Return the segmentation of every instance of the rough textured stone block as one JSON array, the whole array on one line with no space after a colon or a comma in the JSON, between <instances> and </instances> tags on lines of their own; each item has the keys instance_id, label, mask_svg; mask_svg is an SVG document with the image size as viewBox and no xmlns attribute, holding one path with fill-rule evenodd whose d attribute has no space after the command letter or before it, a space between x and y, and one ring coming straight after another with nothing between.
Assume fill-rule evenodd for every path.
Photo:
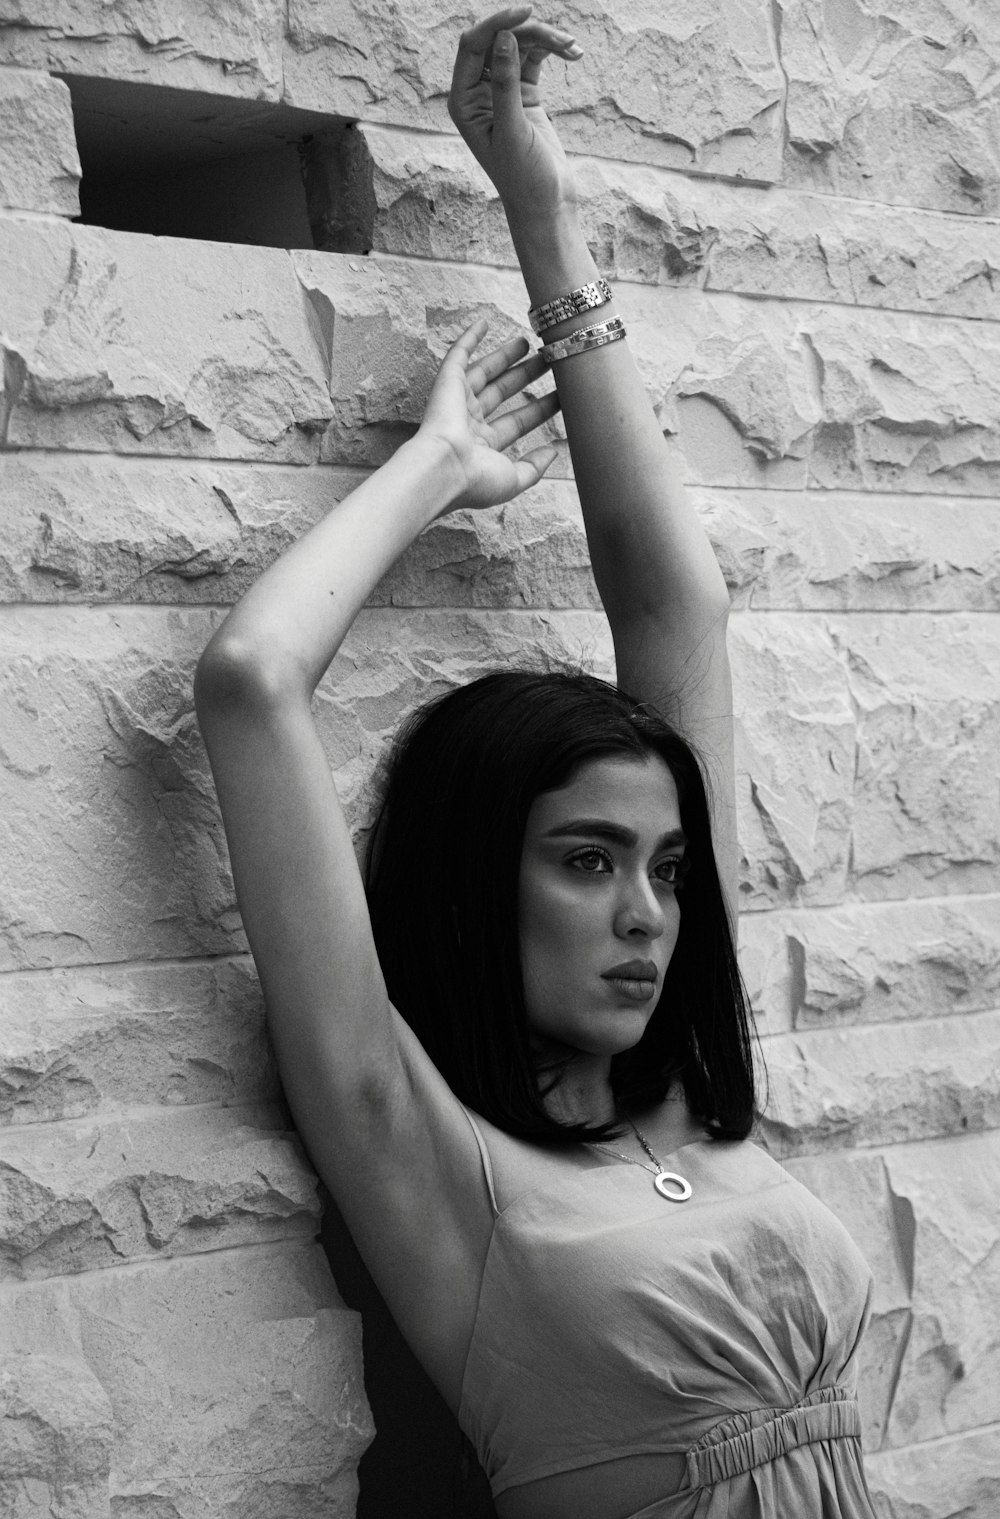
<instances>
[{"instance_id":1,"label":"rough textured stone block","mask_svg":"<svg viewBox=\"0 0 1000 1519\"><path fill-rule=\"evenodd\" d=\"M803 487L995 496L1000 475L1000 344L994 324L762 301L688 290L624 286L619 299L637 361L665 431L678 434L691 479L706 485L764 485L783 490Z\"/></svg>"},{"instance_id":2,"label":"rough textured stone block","mask_svg":"<svg viewBox=\"0 0 1000 1519\"><path fill-rule=\"evenodd\" d=\"M737 800L740 811L741 901L751 908L800 898L808 902L836 901L843 895L849 869L855 734L855 721L840 660L822 628L791 617L734 618L731 634L737 726Z\"/></svg>"},{"instance_id":3,"label":"rough textured stone block","mask_svg":"<svg viewBox=\"0 0 1000 1519\"><path fill-rule=\"evenodd\" d=\"M858 1394L864 1421L864 1444L867 1451L880 1448L899 1386L899 1364L911 1327L911 1296L913 1288L912 1232L909 1228L909 1215L891 1190L883 1156L863 1152L852 1156L834 1155L789 1161L786 1168L838 1215L867 1260L874 1278L870 1320L860 1350Z\"/></svg>"},{"instance_id":4,"label":"rough textured stone block","mask_svg":"<svg viewBox=\"0 0 1000 1519\"><path fill-rule=\"evenodd\" d=\"M278 1078L264 1028L262 997L250 957L203 962L9 974L4 981L4 1011L0 1035L0 1123L22 1124L102 1113L118 1113L137 1104L183 1105L245 1103L279 1098Z\"/></svg>"},{"instance_id":5,"label":"rough textured stone block","mask_svg":"<svg viewBox=\"0 0 1000 1519\"><path fill-rule=\"evenodd\" d=\"M38 72L0 68L0 205L16 209L70 216L79 214L78 186L81 172L75 139L69 92L64 82Z\"/></svg>"},{"instance_id":6,"label":"rough textured stone block","mask_svg":"<svg viewBox=\"0 0 1000 1519\"><path fill-rule=\"evenodd\" d=\"M302 463L315 459L319 431L323 461L354 465L380 463L415 426L443 351L475 315L488 314L494 342L524 328L524 286L512 272L266 249L234 248L105 232L7 225L12 292L6 340L7 441L16 445L236 457ZM620 294L637 359L666 432L679 434L691 478L704 484L889 488L922 493L990 494L1000 481L1000 343L992 324L857 313L682 290L628 287ZM151 284L163 293L160 303L145 299Z\"/></svg>"},{"instance_id":7,"label":"rough textured stone block","mask_svg":"<svg viewBox=\"0 0 1000 1519\"><path fill-rule=\"evenodd\" d=\"M59 228L0 223L0 253L8 273L8 304L3 349L6 361L6 439L9 445L273 459L299 463L316 457L317 436L331 416L328 376L329 357L312 332L309 304L284 252L119 233L91 227Z\"/></svg>"},{"instance_id":8,"label":"rough textured stone block","mask_svg":"<svg viewBox=\"0 0 1000 1519\"><path fill-rule=\"evenodd\" d=\"M831 309L810 321L808 340L817 358L823 414L811 460L811 481L822 488L927 491L951 488L968 494L995 495L1000 474L1000 349L993 324L938 321L923 323L917 318L896 315L849 327Z\"/></svg>"},{"instance_id":9,"label":"rough textured stone block","mask_svg":"<svg viewBox=\"0 0 1000 1519\"><path fill-rule=\"evenodd\" d=\"M480 314L497 315L497 292L462 270L454 293L441 278L432 292L422 279L414 287L413 268L404 264L383 265L371 259L339 259L327 254L296 250L289 256L310 306L315 330L330 357L333 419L322 438L320 457L325 462L353 465L381 464L416 428L440 361L452 341ZM516 322L502 317L491 335L497 343L516 329ZM514 293L505 279L504 291L509 301Z\"/></svg>"},{"instance_id":10,"label":"rough textured stone block","mask_svg":"<svg viewBox=\"0 0 1000 1519\"><path fill-rule=\"evenodd\" d=\"M696 491L695 495L737 608L876 611L958 610L989 611L1000 609L1000 557L994 504L963 498L838 494L835 500L820 492Z\"/></svg>"},{"instance_id":11,"label":"rough textured stone block","mask_svg":"<svg viewBox=\"0 0 1000 1519\"><path fill-rule=\"evenodd\" d=\"M8 61L53 72L107 77L261 100L279 99L284 6L275 0L230 0L220 3L150 6L142 0L116 0L116 4L77 4L69 0L4 0L0 21L0 57Z\"/></svg>"},{"instance_id":12,"label":"rough textured stone block","mask_svg":"<svg viewBox=\"0 0 1000 1519\"><path fill-rule=\"evenodd\" d=\"M0 455L0 491L6 504L6 530L0 542L0 597L6 601L235 602L272 559L366 476L360 471L226 465L221 463L22 453ZM944 498L838 496L835 509L822 493L725 491L693 487L690 493L713 543L736 607L758 610L1000 610L1000 549L992 503ZM573 608L598 607L576 488L570 480L546 479L524 496L490 512L457 512L431 526L373 592L369 605Z\"/></svg>"},{"instance_id":13,"label":"rough textured stone block","mask_svg":"<svg viewBox=\"0 0 1000 1519\"><path fill-rule=\"evenodd\" d=\"M919 895L943 892L995 890L1000 856L1000 798L997 793L995 759L1000 750L1000 629L995 618L937 618L915 613L903 618L857 616L830 620L831 632L845 664L850 698L857 715L857 746L851 871L857 892L868 897Z\"/></svg>"},{"instance_id":14,"label":"rough textured stone block","mask_svg":"<svg viewBox=\"0 0 1000 1519\"><path fill-rule=\"evenodd\" d=\"M359 473L325 469L237 467L206 461L156 461L29 453L0 455L0 481L10 526L0 550L0 595L6 600L218 603L236 601L275 557L365 477Z\"/></svg>"},{"instance_id":15,"label":"rough textured stone block","mask_svg":"<svg viewBox=\"0 0 1000 1519\"><path fill-rule=\"evenodd\" d=\"M320 1222L315 1180L289 1133L284 1109L200 1108L191 1113L127 1118L102 1123L100 1127L54 1126L8 1128L0 1138L0 1276L28 1278L86 1271L158 1255L191 1254L276 1239L314 1235Z\"/></svg>"},{"instance_id":16,"label":"rough textured stone block","mask_svg":"<svg viewBox=\"0 0 1000 1519\"><path fill-rule=\"evenodd\" d=\"M843 1030L815 1030L766 1038L764 1051L769 1079L769 1103L762 1130L778 1153L791 1155L829 1149L937 1138L1000 1127L1000 1013L983 1013Z\"/></svg>"},{"instance_id":17,"label":"rough textured stone block","mask_svg":"<svg viewBox=\"0 0 1000 1519\"><path fill-rule=\"evenodd\" d=\"M84 1360L112 1403L116 1417L109 1486L113 1513L187 1519L332 1519L351 1514L356 1493L355 1467L373 1431L362 1393L360 1327L356 1314L343 1309L318 1246L285 1243L114 1271L98 1271L58 1282L40 1282L7 1290L11 1310L0 1318L0 1356L37 1353Z\"/></svg>"},{"instance_id":18,"label":"rough textured stone block","mask_svg":"<svg viewBox=\"0 0 1000 1519\"><path fill-rule=\"evenodd\" d=\"M1000 1510L1000 1426L996 1425L930 1444L877 1453L866 1460L866 1471L879 1519L993 1519Z\"/></svg>"},{"instance_id":19,"label":"rough textured stone block","mask_svg":"<svg viewBox=\"0 0 1000 1519\"><path fill-rule=\"evenodd\" d=\"M795 975L784 924L785 914L779 911L746 912L741 916L738 927L738 946L740 967L753 1012L756 1027L760 1033L769 1035L789 1031L793 1026L791 1011L795 1001Z\"/></svg>"},{"instance_id":20,"label":"rough textured stone block","mask_svg":"<svg viewBox=\"0 0 1000 1519\"><path fill-rule=\"evenodd\" d=\"M696 247L705 247L703 288L983 319L999 315L997 223L948 218L907 207L891 207L821 196L702 184L692 181L667 219L667 271L672 247L697 270Z\"/></svg>"},{"instance_id":21,"label":"rough textured stone block","mask_svg":"<svg viewBox=\"0 0 1000 1519\"><path fill-rule=\"evenodd\" d=\"M982 318L1000 315L999 259L996 224L949 218L919 210L703 180L668 170L576 155L573 161L585 234L603 273L623 280ZM499 197L461 139L453 135L410 134L365 123L359 127L368 156L375 207L372 248L384 253L515 266L513 247Z\"/></svg>"},{"instance_id":22,"label":"rough textured stone block","mask_svg":"<svg viewBox=\"0 0 1000 1519\"><path fill-rule=\"evenodd\" d=\"M324 467L315 469L236 467L224 464L0 454L0 488L7 506L8 529L0 543L0 596L7 601L234 602L283 549L367 476L363 473ZM578 499L572 482L545 480L527 496L489 512L458 512L431 526L374 591L370 606L598 607Z\"/></svg>"},{"instance_id":23,"label":"rough textured stone block","mask_svg":"<svg viewBox=\"0 0 1000 1519\"><path fill-rule=\"evenodd\" d=\"M3 622L2 706L5 755L2 762L4 882L1 899L0 959L6 969L227 951L246 947L232 899L214 793L193 712L192 675L195 662L212 630L209 613L136 611L96 618L82 608L58 612L21 610Z\"/></svg>"},{"instance_id":24,"label":"rough textured stone block","mask_svg":"<svg viewBox=\"0 0 1000 1519\"><path fill-rule=\"evenodd\" d=\"M775 50L769 11L734 0L681 4L681 0L637 10L622 0L600 6L575 2L548 8L545 18L572 31L587 52L580 65L547 64L546 101L567 146L623 158L678 166L695 171L770 181L780 174L783 79ZM288 42L284 58L284 95L291 104L374 121L439 129L448 122L445 108L456 42L472 15L443 0L412 10L391 12L370 0L290 0Z\"/></svg>"},{"instance_id":25,"label":"rough textured stone block","mask_svg":"<svg viewBox=\"0 0 1000 1519\"><path fill-rule=\"evenodd\" d=\"M771 920L764 931L773 943L769 962L774 968L762 994L768 1014L768 1026L808 1027L921 1018L993 1009L1000 1006L1000 896L941 901L846 905L830 910L746 916L742 929L749 936L757 930L757 916Z\"/></svg>"},{"instance_id":26,"label":"rough textured stone block","mask_svg":"<svg viewBox=\"0 0 1000 1519\"><path fill-rule=\"evenodd\" d=\"M971 8L954 0L931 0L916 7L907 0L881 0L877 6L823 4L823 0L778 0L780 53L787 80L787 175L791 182L881 201L914 203L963 213L995 215L1000 207L1000 153L998 149L1000 36L992 7Z\"/></svg>"},{"instance_id":27,"label":"rough textured stone block","mask_svg":"<svg viewBox=\"0 0 1000 1519\"><path fill-rule=\"evenodd\" d=\"M0 1510L7 1519L35 1519L42 1514L58 1514L61 1519L111 1519L108 1485L113 1431L113 1409L106 1392L81 1355L55 1356L43 1353L5 1355L0 1366Z\"/></svg>"},{"instance_id":28,"label":"rough textured stone block","mask_svg":"<svg viewBox=\"0 0 1000 1519\"><path fill-rule=\"evenodd\" d=\"M899 1387L888 1428L887 1445L900 1447L1000 1421L1000 1321L995 1310L1000 1297L1000 1222L996 1206L1000 1176L1000 1133L971 1136L962 1142L893 1148L884 1155L889 1184L902 1210L907 1210L913 1262L913 1325L901 1358Z\"/></svg>"}]
</instances>

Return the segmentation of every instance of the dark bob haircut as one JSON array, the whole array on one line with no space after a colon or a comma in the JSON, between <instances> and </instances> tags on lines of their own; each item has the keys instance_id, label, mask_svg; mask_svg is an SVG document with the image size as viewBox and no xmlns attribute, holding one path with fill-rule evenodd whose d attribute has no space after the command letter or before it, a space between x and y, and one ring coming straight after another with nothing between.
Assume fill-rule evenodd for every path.
<instances>
[{"instance_id":1,"label":"dark bob haircut","mask_svg":"<svg viewBox=\"0 0 1000 1519\"><path fill-rule=\"evenodd\" d=\"M519 954L517 903L521 851L529 809L537 795L563 786L580 764L603 757L660 755L675 778L690 864L682 886L680 931L656 1008L638 1045L612 1059L612 1086L620 1111L636 1110L664 1098L673 1081L681 1082L690 1109L719 1138L746 1138L756 1115L749 1013L713 850L706 788L698 761L686 741L659 715L605 682L585 674L494 672L446 695L414 713L401 730L392 755L387 789L369 844L366 885L376 944L390 996L458 1098L512 1135L539 1142L566 1143L610 1137L616 1126L560 1123L548 1114L530 1041Z\"/></svg>"}]
</instances>

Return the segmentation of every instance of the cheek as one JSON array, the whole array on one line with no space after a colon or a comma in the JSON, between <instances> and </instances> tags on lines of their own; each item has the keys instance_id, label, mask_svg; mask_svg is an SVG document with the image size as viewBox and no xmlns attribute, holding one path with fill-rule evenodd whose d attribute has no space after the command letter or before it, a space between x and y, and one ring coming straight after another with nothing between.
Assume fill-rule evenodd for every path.
<instances>
[{"instance_id":1,"label":"cheek","mask_svg":"<svg viewBox=\"0 0 1000 1519\"><path fill-rule=\"evenodd\" d=\"M521 962L525 980L536 982L558 966L579 961L581 950L594 941L587 895L552 880L529 877L523 881L519 897L519 935Z\"/></svg>"}]
</instances>

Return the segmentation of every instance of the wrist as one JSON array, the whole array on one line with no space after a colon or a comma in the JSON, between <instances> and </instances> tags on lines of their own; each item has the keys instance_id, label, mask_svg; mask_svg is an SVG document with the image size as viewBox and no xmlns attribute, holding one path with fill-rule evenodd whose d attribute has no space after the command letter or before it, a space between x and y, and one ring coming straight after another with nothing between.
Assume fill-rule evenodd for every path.
<instances>
[{"instance_id":1,"label":"wrist","mask_svg":"<svg viewBox=\"0 0 1000 1519\"><path fill-rule=\"evenodd\" d=\"M405 472L413 490L413 497L424 520L419 523L421 529L451 507L463 494L467 483L458 456L448 441L421 428L399 448L393 458Z\"/></svg>"},{"instance_id":2,"label":"wrist","mask_svg":"<svg viewBox=\"0 0 1000 1519\"><path fill-rule=\"evenodd\" d=\"M546 240L555 236L579 233L578 201L574 193L563 197L554 205L543 205L532 202L521 203L502 200L507 221L512 235Z\"/></svg>"},{"instance_id":3,"label":"wrist","mask_svg":"<svg viewBox=\"0 0 1000 1519\"><path fill-rule=\"evenodd\" d=\"M597 279L598 270L575 213L565 213L545 219L524 219L510 225L512 239L528 292L531 307L538 306Z\"/></svg>"}]
</instances>

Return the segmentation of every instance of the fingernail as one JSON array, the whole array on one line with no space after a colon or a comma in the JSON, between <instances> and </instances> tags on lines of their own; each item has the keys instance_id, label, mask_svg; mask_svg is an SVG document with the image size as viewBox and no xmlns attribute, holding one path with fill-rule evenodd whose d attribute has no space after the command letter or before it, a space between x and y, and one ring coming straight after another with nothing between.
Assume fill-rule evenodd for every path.
<instances>
[{"instance_id":1,"label":"fingernail","mask_svg":"<svg viewBox=\"0 0 1000 1519\"><path fill-rule=\"evenodd\" d=\"M493 51L502 54L510 54L514 49L516 45L513 34L509 31L499 31L494 40Z\"/></svg>"},{"instance_id":2,"label":"fingernail","mask_svg":"<svg viewBox=\"0 0 1000 1519\"><path fill-rule=\"evenodd\" d=\"M564 48L564 55L569 58L578 58L583 56L583 50L581 46L575 42Z\"/></svg>"}]
</instances>

